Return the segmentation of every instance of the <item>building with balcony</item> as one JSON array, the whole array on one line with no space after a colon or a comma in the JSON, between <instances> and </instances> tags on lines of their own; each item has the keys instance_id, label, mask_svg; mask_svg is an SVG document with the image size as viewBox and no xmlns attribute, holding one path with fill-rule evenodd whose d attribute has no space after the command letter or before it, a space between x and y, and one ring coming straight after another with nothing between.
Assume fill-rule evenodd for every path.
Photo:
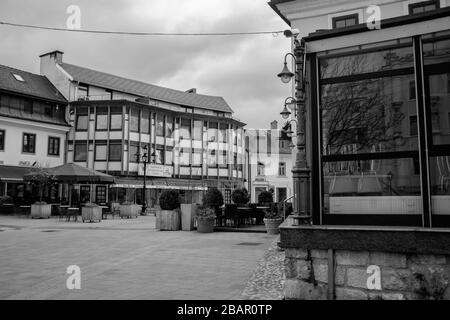
<instances>
[{"instance_id":1,"label":"building with balcony","mask_svg":"<svg viewBox=\"0 0 450 320\"><path fill-rule=\"evenodd\" d=\"M90 190L88 185L78 185L81 198L94 197L91 201L101 202L112 201L129 201L142 203L143 176L146 175L146 198L150 207L158 201L160 192L165 189L178 189L187 203L201 203L202 192L209 187L219 187L228 200L232 189L243 185L244 144L243 123L233 117L233 111L223 98L198 94L194 88L185 92L153 85L70 64L63 61L63 52L54 51L41 56L41 74L45 75L61 92L70 102L70 123L72 127L68 135L67 161L75 163L116 176L116 183L107 191L105 186L94 186L95 190ZM142 162L137 162L136 153L142 154L145 146L148 151L149 163L145 174Z\"/></svg>"},{"instance_id":2,"label":"building with balcony","mask_svg":"<svg viewBox=\"0 0 450 320\"><path fill-rule=\"evenodd\" d=\"M312 225L284 224L281 228L281 246L292 249L286 257L293 270L303 262L315 269L304 278L287 275L286 290L287 298L390 299L450 299L447 282L436 278L446 275L442 270L433 266L437 254L449 258L450 252L450 171L450 2L443 0L430 1L404 0L348 1L271 0L269 4L290 27L299 30L297 49L304 43L305 54L296 49L297 56L306 58L306 83L307 159L311 174L311 198L301 200L311 204ZM369 277L373 272L370 266L376 268L377 286L371 286ZM304 253L307 258L296 260ZM443 291L436 295L436 287ZM420 278L420 286L414 279ZM421 265L416 264L420 256Z\"/></svg>"},{"instance_id":3,"label":"building with balcony","mask_svg":"<svg viewBox=\"0 0 450 320\"><path fill-rule=\"evenodd\" d=\"M246 166L246 170L248 178L248 188L252 203L257 203L259 194L264 191L272 191L274 202L281 202L291 197L293 192L292 175L292 143L291 138L286 135L285 131L278 127L277 121L273 121L270 125L270 129L245 129L246 148L248 151L248 158Z\"/></svg>"},{"instance_id":4,"label":"building with balcony","mask_svg":"<svg viewBox=\"0 0 450 320\"><path fill-rule=\"evenodd\" d=\"M28 172L31 166L52 167L64 164L65 156L66 134L69 130L69 125L66 118L67 101L64 97L46 77L34 74L7 66L0 65L0 196L9 196L18 201L24 200L29 191L31 195L30 186L23 183L23 175Z\"/></svg>"}]
</instances>

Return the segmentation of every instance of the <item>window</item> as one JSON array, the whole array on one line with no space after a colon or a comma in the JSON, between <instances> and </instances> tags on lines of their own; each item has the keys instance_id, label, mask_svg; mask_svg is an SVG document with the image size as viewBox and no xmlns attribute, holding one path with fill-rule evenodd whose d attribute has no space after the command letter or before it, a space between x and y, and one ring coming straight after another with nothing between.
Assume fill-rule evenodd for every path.
<instances>
[{"instance_id":1,"label":"window","mask_svg":"<svg viewBox=\"0 0 450 320\"><path fill-rule=\"evenodd\" d=\"M225 150L219 150L218 155L218 163L221 168L226 168L227 166L227 151Z\"/></svg>"},{"instance_id":2,"label":"window","mask_svg":"<svg viewBox=\"0 0 450 320\"><path fill-rule=\"evenodd\" d=\"M96 112L96 130L103 131L108 129L108 109L105 107L97 107Z\"/></svg>"},{"instance_id":3,"label":"window","mask_svg":"<svg viewBox=\"0 0 450 320\"><path fill-rule=\"evenodd\" d=\"M182 165L186 166L190 165L190 149L184 148L180 150L179 157L179 164Z\"/></svg>"},{"instance_id":4,"label":"window","mask_svg":"<svg viewBox=\"0 0 450 320\"><path fill-rule=\"evenodd\" d=\"M95 160L98 161L106 161L107 159L107 147L106 143L100 143L96 142L95 149Z\"/></svg>"},{"instance_id":5,"label":"window","mask_svg":"<svg viewBox=\"0 0 450 320\"><path fill-rule=\"evenodd\" d=\"M203 161L202 160L202 150L200 149L193 149L192 152L193 152L192 157L192 165L195 166L201 166Z\"/></svg>"},{"instance_id":6,"label":"window","mask_svg":"<svg viewBox=\"0 0 450 320\"><path fill-rule=\"evenodd\" d=\"M191 139L191 120L189 119L181 119L180 130L179 137L180 135L180 140L186 139L187 140Z\"/></svg>"},{"instance_id":7,"label":"window","mask_svg":"<svg viewBox=\"0 0 450 320\"><path fill-rule=\"evenodd\" d=\"M286 163L284 162L280 162L279 165L278 175L281 176L286 176Z\"/></svg>"},{"instance_id":8,"label":"window","mask_svg":"<svg viewBox=\"0 0 450 320\"><path fill-rule=\"evenodd\" d=\"M90 202L90 190L91 190L89 185L81 185L80 188L80 202L83 203Z\"/></svg>"},{"instance_id":9,"label":"window","mask_svg":"<svg viewBox=\"0 0 450 320\"><path fill-rule=\"evenodd\" d=\"M164 116L160 114L157 114L156 117L156 136L160 136L163 137L164 135Z\"/></svg>"},{"instance_id":10,"label":"window","mask_svg":"<svg viewBox=\"0 0 450 320\"><path fill-rule=\"evenodd\" d=\"M25 82L25 81L22 76L14 73L12 73L12 74L16 80L21 82Z\"/></svg>"},{"instance_id":11,"label":"window","mask_svg":"<svg viewBox=\"0 0 450 320\"><path fill-rule=\"evenodd\" d=\"M96 186L96 202L99 203L106 203L106 190L107 190L106 186Z\"/></svg>"},{"instance_id":12,"label":"window","mask_svg":"<svg viewBox=\"0 0 450 320\"><path fill-rule=\"evenodd\" d=\"M48 140L48 155L55 156L59 156L60 154L60 138L56 137L49 137Z\"/></svg>"},{"instance_id":13,"label":"window","mask_svg":"<svg viewBox=\"0 0 450 320\"><path fill-rule=\"evenodd\" d=\"M5 130L0 130L0 151L4 151L5 149Z\"/></svg>"},{"instance_id":14,"label":"window","mask_svg":"<svg viewBox=\"0 0 450 320\"><path fill-rule=\"evenodd\" d=\"M164 164L164 146L162 145L156 145L155 156L155 163L158 164Z\"/></svg>"},{"instance_id":15,"label":"window","mask_svg":"<svg viewBox=\"0 0 450 320\"><path fill-rule=\"evenodd\" d=\"M440 7L439 0L432 0L430 1L424 1L416 3L410 4L409 5L409 14L416 14L434 10L439 8Z\"/></svg>"},{"instance_id":16,"label":"window","mask_svg":"<svg viewBox=\"0 0 450 320\"><path fill-rule=\"evenodd\" d=\"M166 118L165 133L167 138L173 138L173 134L174 120L173 116L166 116Z\"/></svg>"},{"instance_id":17,"label":"window","mask_svg":"<svg viewBox=\"0 0 450 320\"><path fill-rule=\"evenodd\" d=\"M109 161L121 161L122 159L122 146L121 141L110 141L109 150Z\"/></svg>"},{"instance_id":18,"label":"window","mask_svg":"<svg viewBox=\"0 0 450 320\"><path fill-rule=\"evenodd\" d=\"M211 122L209 123L208 134L208 141L211 142L217 142L218 140L218 123L216 122Z\"/></svg>"},{"instance_id":19,"label":"window","mask_svg":"<svg viewBox=\"0 0 450 320\"><path fill-rule=\"evenodd\" d=\"M136 154L139 153L140 153L140 149L139 144L138 142L130 142L129 149L129 161L132 162L137 162L137 159ZM142 159L142 153L139 158L139 161L143 160Z\"/></svg>"},{"instance_id":20,"label":"window","mask_svg":"<svg viewBox=\"0 0 450 320\"><path fill-rule=\"evenodd\" d=\"M86 141L76 141L74 147L74 161L77 162L83 162L87 160L87 145Z\"/></svg>"},{"instance_id":21,"label":"window","mask_svg":"<svg viewBox=\"0 0 450 320\"><path fill-rule=\"evenodd\" d=\"M27 153L35 153L36 137L36 135L34 134L24 133L23 136L23 143L22 152Z\"/></svg>"},{"instance_id":22,"label":"window","mask_svg":"<svg viewBox=\"0 0 450 320\"><path fill-rule=\"evenodd\" d=\"M416 99L416 92L415 81L413 80L409 82L409 99L412 100Z\"/></svg>"},{"instance_id":23,"label":"window","mask_svg":"<svg viewBox=\"0 0 450 320\"><path fill-rule=\"evenodd\" d=\"M220 130L219 131L219 141L222 142L227 142L227 124L223 123L222 122L219 126Z\"/></svg>"},{"instance_id":24,"label":"window","mask_svg":"<svg viewBox=\"0 0 450 320\"><path fill-rule=\"evenodd\" d=\"M264 163L260 162L258 162L257 167L257 175L260 176L264 176L265 174L265 167Z\"/></svg>"},{"instance_id":25,"label":"window","mask_svg":"<svg viewBox=\"0 0 450 320\"><path fill-rule=\"evenodd\" d=\"M110 112L111 113L110 118L110 130L122 130L122 123L123 119L122 112L122 107L111 107Z\"/></svg>"},{"instance_id":26,"label":"window","mask_svg":"<svg viewBox=\"0 0 450 320\"><path fill-rule=\"evenodd\" d=\"M418 134L417 119L417 115L412 115L409 120L410 124L410 136L417 136Z\"/></svg>"},{"instance_id":27,"label":"window","mask_svg":"<svg viewBox=\"0 0 450 320\"><path fill-rule=\"evenodd\" d=\"M202 140L203 126L203 121L199 120L195 120L194 122L194 126L193 139L195 140L200 141Z\"/></svg>"},{"instance_id":28,"label":"window","mask_svg":"<svg viewBox=\"0 0 450 320\"><path fill-rule=\"evenodd\" d=\"M333 17L332 20L333 29L349 27L350 26L357 25L359 22L358 14L350 14L352 15L348 15L337 17Z\"/></svg>"},{"instance_id":29,"label":"window","mask_svg":"<svg viewBox=\"0 0 450 320\"><path fill-rule=\"evenodd\" d=\"M33 102L30 100L26 100L28 99L24 100L24 111L27 113L31 113L29 114L33 113Z\"/></svg>"},{"instance_id":30,"label":"window","mask_svg":"<svg viewBox=\"0 0 450 320\"><path fill-rule=\"evenodd\" d=\"M130 130L133 132L139 132L139 110L137 109L131 108L130 115Z\"/></svg>"},{"instance_id":31,"label":"window","mask_svg":"<svg viewBox=\"0 0 450 320\"><path fill-rule=\"evenodd\" d=\"M172 165L173 163L173 147L169 146L166 146L165 163L167 165Z\"/></svg>"},{"instance_id":32,"label":"window","mask_svg":"<svg viewBox=\"0 0 450 320\"><path fill-rule=\"evenodd\" d=\"M82 115L78 114L76 118L76 130L79 131L87 131L88 125L88 115Z\"/></svg>"},{"instance_id":33,"label":"window","mask_svg":"<svg viewBox=\"0 0 450 320\"><path fill-rule=\"evenodd\" d=\"M209 159L208 163L209 167L217 167L217 161L216 150L212 149L213 150L209 150L208 161Z\"/></svg>"},{"instance_id":34,"label":"window","mask_svg":"<svg viewBox=\"0 0 450 320\"><path fill-rule=\"evenodd\" d=\"M144 133L149 134L150 132L150 114L148 110L142 110L142 115L140 120L141 122L141 132Z\"/></svg>"},{"instance_id":35,"label":"window","mask_svg":"<svg viewBox=\"0 0 450 320\"><path fill-rule=\"evenodd\" d=\"M81 84L79 85L78 86L78 90L77 92L78 100L82 100L86 99L87 101L88 97L88 86L86 85Z\"/></svg>"}]
</instances>

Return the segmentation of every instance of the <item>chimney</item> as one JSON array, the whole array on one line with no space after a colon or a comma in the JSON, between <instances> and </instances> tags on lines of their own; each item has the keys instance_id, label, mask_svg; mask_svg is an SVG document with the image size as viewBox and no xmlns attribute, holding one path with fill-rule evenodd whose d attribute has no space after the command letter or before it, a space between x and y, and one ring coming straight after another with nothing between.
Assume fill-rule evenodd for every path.
<instances>
[{"instance_id":1,"label":"chimney","mask_svg":"<svg viewBox=\"0 0 450 320\"><path fill-rule=\"evenodd\" d=\"M278 122L275 120L270 123L270 128L273 129L277 129L278 127Z\"/></svg>"},{"instance_id":2,"label":"chimney","mask_svg":"<svg viewBox=\"0 0 450 320\"><path fill-rule=\"evenodd\" d=\"M61 64L63 59L63 52L58 50L54 50L56 51L50 51L52 52L45 53L39 56L42 60L43 57L46 57L55 61L56 64Z\"/></svg>"},{"instance_id":3,"label":"chimney","mask_svg":"<svg viewBox=\"0 0 450 320\"><path fill-rule=\"evenodd\" d=\"M197 93L197 89L196 88L192 88L186 91L188 93Z\"/></svg>"}]
</instances>

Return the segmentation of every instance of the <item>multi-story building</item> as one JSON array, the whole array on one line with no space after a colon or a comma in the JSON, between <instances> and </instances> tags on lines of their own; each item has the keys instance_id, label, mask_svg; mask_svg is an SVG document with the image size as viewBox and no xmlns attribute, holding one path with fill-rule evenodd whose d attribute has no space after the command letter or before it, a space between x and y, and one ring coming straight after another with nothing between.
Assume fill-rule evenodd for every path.
<instances>
[{"instance_id":1,"label":"multi-story building","mask_svg":"<svg viewBox=\"0 0 450 320\"><path fill-rule=\"evenodd\" d=\"M23 183L23 175L29 172L30 166L51 167L62 165L65 160L65 152L66 135L69 130L69 125L66 118L67 101L50 82L46 77L34 74L6 66L0 65L0 196L9 195L18 201L23 198L30 187Z\"/></svg>"},{"instance_id":2,"label":"multi-story building","mask_svg":"<svg viewBox=\"0 0 450 320\"><path fill-rule=\"evenodd\" d=\"M95 186L95 192L87 185L78 186L83 198L93 194L96 201L114 200L142 202L143 164L137 162L136 153L144 154L143 147L147 148L150 162L147 166L146 199L152 206L157 200L162 189L173 188L180 190L186 202L201 202L202 191L211 186L217 187L222 190L228 200L233 188L242 186L244 153L243 123L232 117L233 111L223 98L198 94L194 88L185 92L153 85L89 69L64 62L62 52L55 51L41 55L41 73L49 79L70 102L70 123L72 127L68 135L67 161L75 163L116 176L116 182L110 189L108 198L105 186Z\"/></svg>"},{"instance_id":3,"label":"multi-story building","mask_svg":"<svg viewBox=\"0 0 450 320\"><path fill-rule=\"evenodd\" d=\"M248 187L251 198L251 202L257 203L259 194L263 191L271 191L273 194L274 201L279 202L283 201L291 197L292 193L292 143L291 138L286 135L285 131L278 127L277 121L273 121L270 125L270 129L245 129L246 145L248 152L248 156L245 168L248 179Z\"/></svg>"}]
</instances>

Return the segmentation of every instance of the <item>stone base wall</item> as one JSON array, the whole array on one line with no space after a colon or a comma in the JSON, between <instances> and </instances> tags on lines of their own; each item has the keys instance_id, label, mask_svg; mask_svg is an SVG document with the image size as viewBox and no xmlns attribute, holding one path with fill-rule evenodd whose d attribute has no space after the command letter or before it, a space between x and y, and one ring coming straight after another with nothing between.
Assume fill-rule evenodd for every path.
<instances>
[{"instance_id":1,"label":"stone base wall","mask_svg":"<svg viewBox=\"0 0 450 320\"><path fill-rule=\"evenodd\" d=\"M368 251L354 251L336 250L332 251L333 263L332 278L334 278L334 289L331 293L328 286L329 272L328 250L320 250L296 248L285 248L285 282L284 293L286 299L318 300L332 298L340 300L366 300L370 299L393 300L443 299L450 300L450 255L429 255L393 253Z\"/></svg>"}]
</instances>

